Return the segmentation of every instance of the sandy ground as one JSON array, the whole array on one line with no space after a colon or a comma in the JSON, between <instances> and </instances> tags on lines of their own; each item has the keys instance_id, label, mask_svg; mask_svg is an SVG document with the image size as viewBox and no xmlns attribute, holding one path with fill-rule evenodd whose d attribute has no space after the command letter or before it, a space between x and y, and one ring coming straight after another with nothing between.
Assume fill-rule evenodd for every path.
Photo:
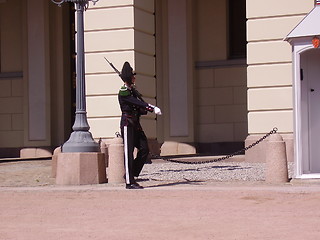
<instances>
[{"instance_id":1,"label":"sandy ground","mask_svg":"<svg viewBox=\"0 0 320 240\"><path fill-rule=\"evenodd\" d=\"M129 239L193 239L213 239L234 240L267 239L292 240L299 239L310 240L318 239L320 234L320 186L318 182L312 183L301 182L272 185L261 182L209 182L205 183L187 182L172 183L160 182L141 182L146 188L142 190L126 190L123 186L103 184L88 186L56 186L50 176L51 167L49 161L6 163L0 163L0 240L59 239L63 240L106 239L124 240Z\"/></svg>"},{"instance_id":2,"label":"sandy ground","mask_svg":"<svg viewBox=\"0 0 320 240\"><path fill-rule=\"evenodd\" d=\"M6 161L0 162L0 187L22 187L26 186L29 187L54 185L55 179L51 177L51 160L36 160L34 161L11 161L13 162Z\"/></svg>"}]
</instances>

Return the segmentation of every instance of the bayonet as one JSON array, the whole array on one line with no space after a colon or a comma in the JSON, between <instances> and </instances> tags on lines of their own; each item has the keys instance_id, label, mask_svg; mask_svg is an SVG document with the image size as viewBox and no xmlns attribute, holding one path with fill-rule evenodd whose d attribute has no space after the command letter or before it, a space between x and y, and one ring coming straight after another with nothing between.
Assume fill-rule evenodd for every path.
<instances>
[{"instance_id":1,"label":"bayonet","mask_svg":"<svg viewBox=\"0 0 320 240\"><path fill-rule=\"evenodd\" d=\"M104 58L109 64L113 69L119 76L121 79L121 74L119 70L109 61L108 60L105 56Z\"/></svg>"}]
</instances>

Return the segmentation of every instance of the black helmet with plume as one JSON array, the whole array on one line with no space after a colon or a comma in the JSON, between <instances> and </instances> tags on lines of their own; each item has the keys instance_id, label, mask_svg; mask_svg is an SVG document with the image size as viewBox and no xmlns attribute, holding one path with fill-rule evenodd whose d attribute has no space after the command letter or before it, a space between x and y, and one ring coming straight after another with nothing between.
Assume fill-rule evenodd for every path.
<instances>
[{"instance_id":1,"label":"black helmet with plume","mask_svg":"<svg viewBox=\"0 0 320 240\"><path fill-rule=\"evenodd\" d=\"M128 62L125 62L122 68L121 75L120 75L122 80L127 83L132 84L132 76L133 76L136 74L134 73L132 68Z\"/></svg>"}]
</instances>

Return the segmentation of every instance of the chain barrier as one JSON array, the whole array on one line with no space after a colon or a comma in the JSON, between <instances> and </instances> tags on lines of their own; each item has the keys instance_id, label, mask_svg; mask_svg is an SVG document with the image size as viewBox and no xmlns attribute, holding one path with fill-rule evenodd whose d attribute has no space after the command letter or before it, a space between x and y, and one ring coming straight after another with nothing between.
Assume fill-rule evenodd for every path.
<instances>
[{"instance_id":1,"label":"chain barrier","mask_svg":"<svg viewBox=\"0 0 320 240\"><path fill-rule=\"evenodd\" d=\"M183 161L174 159L167 157L162 156L153 154L154 153L150 153L151 157L154 158L161 159L169 162L185 164L203 164L216 162L225 160L230 158L241 153L242 153L255 146L264 140L271 135L276 133L278 130L275 126L273 129L258 140L257 141L242 149L233 153L216 159L201 161Z\"/></svg>"}]
</instances>

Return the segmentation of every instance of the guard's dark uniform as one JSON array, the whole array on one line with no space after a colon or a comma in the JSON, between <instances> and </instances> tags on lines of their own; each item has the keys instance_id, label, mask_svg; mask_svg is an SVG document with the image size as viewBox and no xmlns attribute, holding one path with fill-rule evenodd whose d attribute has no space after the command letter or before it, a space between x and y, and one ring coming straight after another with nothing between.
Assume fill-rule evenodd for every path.
<instances>
[{"instance_id":1,"label":"guard's dark uniform","mask_svg":"<svg viewBox=\"0 0 320 240\"><path fill-rule=\"evenodd\" d=\"M147 114L147 111L154 112L158 115L162 115L160 108L147 103L142 99L141 95L134 87L135 79L133 70L129 63L125 62L122 69L121 74L117 71L125 84L121 88L119 91L118 98L122 114L120 125L122 135L124 143L125 167L126 189L141 189L143 187L136 183L134 177L139 175L147 159L149 152L147 138L140 124L140 116ZM135 146L138 150L136 160L133 156L133 153Z\"/></svg>"},{"instance_id":2,"label":"guard's dark uniform","mask_svg":"<svg viewBox=\"0 0 320 240\"><path fill-rule=\"evenodd\" d=\"M140 124L140 115L147 114L147 111L153 112L153 108L148 105L148 103L141 101L137 95L138 94L133 87L130 88L125 85L119 90L118 98L120 106L122 113L120 125L122 137L123 137L124 145L125 162L126 182L127 185L135 183L134 177L138 177L147 159L149 152L147 138ZM135 146L138 150L137 156L134 160L133 153Z\"/></svg>"}]
</instances>

